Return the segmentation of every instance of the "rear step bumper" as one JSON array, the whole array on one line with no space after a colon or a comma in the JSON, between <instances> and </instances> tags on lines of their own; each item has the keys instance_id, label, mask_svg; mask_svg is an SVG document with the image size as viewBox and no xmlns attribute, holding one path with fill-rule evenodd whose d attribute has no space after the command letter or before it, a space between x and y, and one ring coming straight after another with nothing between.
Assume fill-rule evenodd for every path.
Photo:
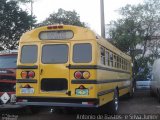
<instances>
[{"instance_id":1,"label":"rear step bumper","mask_svg":"<svg viewBox=\"0 0 160 120\"><path fill-rule=\"evenodd\" d=\"M95 98L50 98L34 97L18 97L17 100L18 102L15 104L20 105L29 105L33 106L31 105L36 106L55 106L59 107L57 106L62 107L98 107L99 103L99 100Z\"/></svg>"},{"instance_id":2,"label":"rear step bumper","mask_svg":"<svg viewBox=\"0 0 160 120\"><path fill-rule=\"evenodd\" d=\"M18 102L15 104L19 105L23 105L36 106L46 106L55 107L53 106L58 107L91 107L89 108L93 107L91 108L95 107L94 108L99 106L97 105L91 104L87 104L73 103L64 103L50 102Z\"/></svg>"}]
</instances>

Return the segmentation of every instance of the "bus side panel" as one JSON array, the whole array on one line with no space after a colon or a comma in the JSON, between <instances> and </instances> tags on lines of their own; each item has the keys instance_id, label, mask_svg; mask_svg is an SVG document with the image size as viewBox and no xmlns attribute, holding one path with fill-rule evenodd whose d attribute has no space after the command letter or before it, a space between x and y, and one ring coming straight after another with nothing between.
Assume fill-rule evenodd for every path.
<instances>
[{"instance_id":1,"label":"bus side panel","mask_svg":"<svg viewBox=\"0 0 160 120\"><path fill-rule=\"evenodd\" d=\"M101 57L101 49L99 44L97 47L98 62L98 66L102 66L98 69L97 70L97 82L98 80L100 84L98 84L97 89L97 91L99 95L100 106L105 104L113 100L114 90L117 89L120 97L121 96L124 95L129 92L131 84L131 74L126 72L124 72L121 70L116 70L118 69L107 65L106 62L106 58L105 60L105 64L106 65L102 64Z\"/></svg>"},{"instance_id":2,"label":"bus side panel","mask_svg":"<svg viewBox=\"0 0 160 120\"><path fill-rule=\"evenodd\" d=\"M113 94L114 96L113 92L106 94L102 96L99 96L99 106L105 105L107 103L113 100Z\"/></svg>"}]
</instances>

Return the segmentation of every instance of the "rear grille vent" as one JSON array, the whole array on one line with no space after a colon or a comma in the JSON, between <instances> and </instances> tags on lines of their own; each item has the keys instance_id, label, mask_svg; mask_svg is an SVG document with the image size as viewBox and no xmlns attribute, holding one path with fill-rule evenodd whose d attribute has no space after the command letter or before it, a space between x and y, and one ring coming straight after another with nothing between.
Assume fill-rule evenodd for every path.
<instances>
[{"instance_id":1,"label":"rear grille vent","mask_svg":"<svg viewBox=\"0 0 160 120\"><path fill-rule=\"evenodd\" d=\"M54 78L44 78L46 79L42 79L41 84L41 90L44 91L61 91L69 89L68 88L68 83L66 79L60 78L55 79L57 78L52 79Z\"/></svg>"}]
</instances>

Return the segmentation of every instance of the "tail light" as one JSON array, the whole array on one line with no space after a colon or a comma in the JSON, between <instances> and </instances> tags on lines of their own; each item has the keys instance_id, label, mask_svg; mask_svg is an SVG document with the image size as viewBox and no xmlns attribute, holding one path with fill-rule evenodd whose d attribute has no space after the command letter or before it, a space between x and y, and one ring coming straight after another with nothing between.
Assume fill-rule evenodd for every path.
<instances>
[{"instance_id":1,"label":"tail light","mask_svg":"<svg viewBox=\"0 0 160 120\"><path fill-rule=\"evenodd\" d=\"M74 75L76 79L81 79L82 77L82 73L79 71L77 71L77 73L76 71Z\"/></svg>"},{"instance_id":2,"label":"tail light","mask_svg":"<svg viewBox=\"0 0 160 120\"><path fill-rule=\"evenodd\" d=\"M94 105L96 103L94 102L82 102L82 104L90 105Z\"/></svg>"},{"instance_id":3,"label":"tail light","mask_svg":"<svg viewBox=\"0 0 160 120\"><path fill-rule=\"evenodd\" d=\"M17 99L16 102L28 102L28 100L24 99Z\"/></svg>"},{"instance_id":4,"label":"tail light","mask_svg":"<svg viewBox=\"0 0 160 120\"><path fill-rule=\"evenodd\" d=\"M35 77L35 73L33 71L29 71L31 72L28 72L28 77L30 78L34 78Z\"/></svg>"},{"instance_id":5,"label":"tail light","mask_svg":"<svg viewBox=\"0 0 160 120\"><path fill-rule=\"evenodd\" d=\"M24 79L30 78L34 78L35 76L35 72L33 71L22 71L21 73L21 77Z\"/></svg>"},{"instance_id":6,"label":"tail light","mask_svg":"<svg viewBox=\"0 0 160 120\"><path fill-rule=\"evenodd\" d=\"M86 71L77 71L74 73L74 77L77 79L89 79L90 77L90 72Z\"/></svg>"},{"instance_id":7,"label":"tail light","mask_svg":"<svg viewBox=\"0 0 160 120\"><path fill-rule=\"evenodd\" d=\"M21 77L24 79L28 78L27 77L27 72L26 71L22 71L21 73Z\"/></svg>"},{"instance_id":8,"label":"tail light","mask_svg":"<svg viewBox=\"0 0 160 120\"><path fill-rule=\"evenodd\" d=\"M83 78L85 79L89 79L90 77L90 73L88 71L84 71L86 72L83 72Z\"/></svg>"}]
</instances>

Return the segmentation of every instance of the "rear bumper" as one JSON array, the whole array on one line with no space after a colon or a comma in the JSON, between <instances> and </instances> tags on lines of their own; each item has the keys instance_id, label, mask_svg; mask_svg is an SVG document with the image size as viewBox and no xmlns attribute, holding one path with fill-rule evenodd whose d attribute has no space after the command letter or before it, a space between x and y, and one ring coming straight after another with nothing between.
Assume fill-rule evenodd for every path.
<instances>
[{"instance_id":1,"label":"rear bumper","mask_svg":"<svg viewBox=\"0 0 160 120\"><path fill-rule=\"evenodd\" d=\"M93 98L89 99L85 98L86 99L74 98L18 98L19 100L21 99L22 101L23 102L18 102L15 104L20 105L35 106L46 106L55 107L53 106L58 107L96 107L100 106L98 104L98 102L99 104L98 99L91 99Z\"/></svg>"},{"instance_id":2,"label":"rear bumper","mask_svg":"<svg viewBox=\"0 0 160 120\"><path fill-rule=\"evenodd\" d=\"M99 106L98 105L90 104L86 104L72 103L64 103L50 102L18 102L15 104L20 105L35 106L42 106L57 107L85 107L89 108L87 107L91 108L92 107L93 108L94 106L94 108Z\"/></svg>"}]
</instances>

